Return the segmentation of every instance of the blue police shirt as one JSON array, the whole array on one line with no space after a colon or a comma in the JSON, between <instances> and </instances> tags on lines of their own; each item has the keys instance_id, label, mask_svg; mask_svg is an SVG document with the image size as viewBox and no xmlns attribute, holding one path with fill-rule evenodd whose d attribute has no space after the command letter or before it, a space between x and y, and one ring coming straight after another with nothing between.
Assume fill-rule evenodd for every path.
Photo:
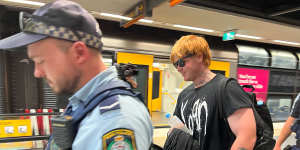
<instances>
[{"instance_id":1,"label":"blue police shirt","mask_svg":"<svg viewBox=\"0 0 300 150\"><path fill-rule=\"evenodd\" d=\"M117 103L120 105L120 109L111 110L103 113L99 112L101 108L96 107L89 113L86 116L81 122L76 136L73 142L72 147L73 150L100 150L108 148L109 145L105 144L102 139L105 134L115 130L121 129L127 129L132 130L134 134L133 141L135 138L137 149L142 150L147 150L152 142L153 129L149 114L146 108L142 102L136 98L129 96L124 96L119 95ZM79 104L84 102L90 94L94 91L96 87L103 86L110 83L110 80L114 78L118 78L117 71L114 66L100 73L85 85L71 97L69 99L73 111L77 109Z\"/></svg>"}]
</instances>

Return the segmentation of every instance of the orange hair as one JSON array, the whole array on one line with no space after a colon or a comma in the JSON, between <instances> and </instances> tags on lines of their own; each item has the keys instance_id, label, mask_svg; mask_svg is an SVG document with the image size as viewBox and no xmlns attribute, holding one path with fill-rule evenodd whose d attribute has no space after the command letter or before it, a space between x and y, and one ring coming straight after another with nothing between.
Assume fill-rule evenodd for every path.
<instances>
[{"instance_id":1,"label":"orange hair","mask_svg":"<svg viewBox=\"0 0 300 150\"><path fill-rule=\"evenodd\" d=\"M202 55L203 59L204 65L209 66L211 61L211 54L209 46L206 40L202 37L201 37L194 35L186 35L188 36L183 36L178 40L177 40L172 49L171 56L171 62L174 63L175 59L178 59L183 57L189 54L193 54L198 56Z\"/></svg>"}]
</instances>

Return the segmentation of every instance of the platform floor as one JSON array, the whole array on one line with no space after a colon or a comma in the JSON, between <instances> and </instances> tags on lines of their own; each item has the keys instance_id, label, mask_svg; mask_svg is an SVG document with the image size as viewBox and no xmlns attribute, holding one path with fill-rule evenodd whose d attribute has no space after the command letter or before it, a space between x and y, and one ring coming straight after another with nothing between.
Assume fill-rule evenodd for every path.
<instances>
[{"instance_id":1,"label":"platform floor","mask_svg":"<svg viewBox=\"0 0 300 150\"><path fill-rule=\"evenodd\" d=\"M166 117L166 113L158 112L152 112L152 122L154 127L153 142L154 143L162 147L163 147L164 144L167 136L167 132L168 132L170 128L168 124L168 120L170 120ZM291 145L295 144L295 134L292 134L286 141L283 145L282 148L283 148L287 145ZM283 123L279 124L275 124L274 126L275 134L274 132L274 137L276 140L278 136L280 131L283 126ZM41 149L31 149L34 150L43 150ZM1 147L0 150L2 150ZM10 150L12 150L11 148Z\"/></svg>"},{"instance_id":2,"label":"platform floor","mask_svg":"<svg viewBox=\"0 0 300 150\"><path fill-rule=\"evenodd\" d=\"M168 118L166 116L167 113L161 112L152 112L151 117L153 126L167 126L168 124Z\"/></svg>"}]
</instances>

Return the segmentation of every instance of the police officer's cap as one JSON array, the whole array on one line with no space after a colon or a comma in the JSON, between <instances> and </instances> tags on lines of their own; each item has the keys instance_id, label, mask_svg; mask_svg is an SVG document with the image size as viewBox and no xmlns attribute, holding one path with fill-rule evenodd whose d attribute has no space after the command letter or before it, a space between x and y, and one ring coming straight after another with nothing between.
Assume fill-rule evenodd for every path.
<instances>
[{"instance_id":1,"label":"police officer's cap","mask_svg":"<svg viewBox=\"0 0 300 150\"><path fill-rule=\"evenodd\" d=\"M92 15L78 4L74 2L65 0L58 0L51 3L49 3L36 10L33 14L30 14L23 12L20 13L20 17L19 19L21 32L7 38L0 40L0 49L8 49L15 48L28 45L43 39L50 37L72 41L80 41L84 42L87 46L101 50L103 45L101 41L102 34L98 23Z\"/></svg>"}]
</instances>

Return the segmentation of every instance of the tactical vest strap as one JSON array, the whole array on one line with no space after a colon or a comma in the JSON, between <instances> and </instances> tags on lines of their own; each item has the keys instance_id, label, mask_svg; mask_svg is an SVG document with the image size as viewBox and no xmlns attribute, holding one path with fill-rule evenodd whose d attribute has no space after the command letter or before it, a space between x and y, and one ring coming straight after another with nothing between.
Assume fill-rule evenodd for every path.
<instances>
[{"instance_id":1,"label":"tactical vest strap","mask_svg":"<svg viewBox=\"0 0 300 150\"><path fill-rule=\"evenodd\" d=\"M109 98L114 96L117 95L121 95L138 96L130 89L128 84L122 84L124 83L123 81L119 82L117 82L121 80L116 80L116 82L113 82L109 84L109 89L108 86L107 86L103 88L99 88L89 97L92 99L88 99L87 102L82 105L79 105L79 106L72 114L73 121L72 121L74 132L77 133L78 127L82 119L91 111L97 106L101 103Z\"/></svg>"},{"instance_id":2,"label":"tactical vest strap","mask_svg":"<svg viewBox=\"0 0 300 150\"><path fill-rule=\"evenodd\" d=\"M75 135L76 135L78 131L78 127L80 123L89 112L93 110L96 106L98 106L106 101L108 101L113 97L119 95L127 95L129 96L141 98L141 93L133 92L131 89L129 84L124 81L118 79L114 79L104 86L97 87L95 91L89 96L85 102L80 104L76 110L72 112L71 110L71 106L70 103L67 107L67 109L71 111L64 113L64 115L68 115L72 116L72 126L74 134ZM48 150L51 146L51 142L53 138L52 136L51 136L48 142L49 142L46 149Z\"/></svg>"}]
</instances>

